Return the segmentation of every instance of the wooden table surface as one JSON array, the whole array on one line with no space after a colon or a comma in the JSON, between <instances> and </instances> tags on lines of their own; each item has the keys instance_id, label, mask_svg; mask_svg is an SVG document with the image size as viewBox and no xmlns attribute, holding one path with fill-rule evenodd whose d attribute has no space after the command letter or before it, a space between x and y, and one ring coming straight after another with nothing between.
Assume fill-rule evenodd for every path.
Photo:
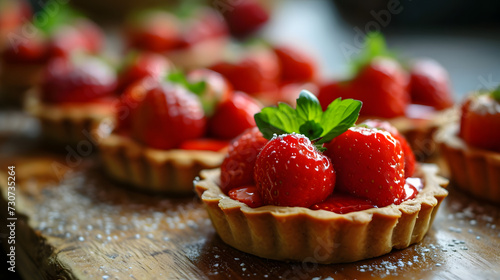
<instances>
[{"instance_id":1,"label":"wooden table surface","mask_svg":"<svg viewBox=\"0 0 500 280\"><path fill-rule=\"evenodd\" d=\"M441 206L431 229L422 242L403 250L397 250L381 257L348 264L324 265L305 263L290 263L268 260L243 253L223 243L215 232L201 203L194 195L174 198L136 192L109 180L102 172L98 157L94 155L83 157L78 161L65 153L57 153L44 147L33 132L35 124L22 114L0 114L0 121L7 117L12 121L25 119L0 133L0 153L1 219L6 222L6 174L8 165L16 165L16 210L18 219L16 226L16 265L23 278L109 279L345 279L381 278L392 279L500 279L500 207L474 199L450 186L450 193ZM7 229L4 225L0 229L1 244L6 246Z\"/></svg>"}]
</instances>

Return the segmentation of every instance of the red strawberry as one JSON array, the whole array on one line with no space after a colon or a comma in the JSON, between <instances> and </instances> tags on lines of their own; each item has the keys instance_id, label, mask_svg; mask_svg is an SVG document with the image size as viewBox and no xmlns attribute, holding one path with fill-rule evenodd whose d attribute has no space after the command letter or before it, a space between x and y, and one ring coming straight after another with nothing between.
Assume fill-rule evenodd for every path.
<instances>
[{"instance_id":1,"label":"red strawberry","mask_svg":"<svg viewBox=\"0 0 500 280\"><path fill-rule=\"evenodd\" d=\"M116 76L112 68L96 58L87 57L75 62L71 62L64 58L57 58L50 61L44 74L43 82L41 86L42 100L46 102L60 103L67 102L91 102L103 97L113 96L117 84L116 80Z\"/></svg>"},{"instance_id":2,"label":"red strawberry","mask_svg":"<svg viewBox=\"0 0 500 280\"><path fill-rule=\"evenodd\" d=\"M495 100L490 94L481 94L469 97L462 109L463 114L460 134L466 143L472 146L493 151L500 152L500 102Z\"/></svg>"},{"instance_id":3,"label":"red strawberry","mask_svg":"<svg viewBox=\"0 0 500 280\"><path fill-rule=\"evenodd\" d=\"M261 106L251 97L242 92L234 92L234 94L228 98L224 100L216 107L214 115L209 119L209 132L211 136L223 139L231 139L237 136L247 129L255 126L254 115L261 111Z\"/></svg>"},{"instance_id":4,"label":"red strawberry","mask_svg":"<svg viewBox=\"0 0 500 280\"><path fill-rule=\"evenodd\" d=\"M316 210L324 210L334 212L340 214L344 214L357 211L360 211L376 207L370 200L357 197L353 196L349 194L339 193L334 193L324 201L319 203L312 206L311 209Z\"/></svg>"},{"instance_id":5,"label":"red strawberry","mask_svg":"<svg viewBox=\"0 0 500 280\"><path fill-rule=\"evenodd\" d=\"M181 25L178 19L173 15L167 12L154 10L156 11L146 12L141 14L134 20L130 24L127 29L127 36L130 46L139 49L157 52L163 52L177 47L181 42L180 27Z\"/></svg>"},{"instance_id":6,"label":"red strawberry","mask_svg":"<svg viewBox=\"0 0 500 280\"><path fill-rule=\"evenodd\" d=\"M400 142L404 154L405 164L405 177L411 177L414 172L416 163L415 156L412 150L405 137L399 133L397 129L388 122L384 121L376 120L367 120L362 123L374 128L382 129L390 133L394 138Z\"/></svg>"},{"instance_id":7,"label":"red strawberry","mask_svg":"<svg viewBox=\"0 0 500 280\"><path fill-rule=\"evenodd\" d=\"M259 194L258 189L254 186L242 186L244 187L240 187L233 189L231 189L228 194L231 199L237 200L244 203L250 207L253 208L259 207L263 205L264 205L264 203L260 195Z\"/></svg>"},{"instance_id":8,"label":"red strawberry","mask_svg":"<svg viewBox=\"0 0 500 280\"><path fill-rule=\"evenodd\" d=\"M280 68L277 56L272 52L266 49L261 49L249 52L249 53L239 61L235 63L229 62L220 62L210 67L210 69L223 75L232 85L235 90L239 90L251 95L266 92L276 92L278 89L280 72Z\"/></svg>"},{"instance_id":9,"label":"red strawberry","mask_svg":"<svg viewBox=\"0 0 500 280\"><path fill-rule=\"evenodd\" d=\"M200 101L196 95L179 86L164 83L150 89L136 108L132 110L131 119L131 127L132 137L138 141L153 148L160 149L170 149L178 147L178 145L187 140L199 138L204 135L206 126L206 119Z\"/></svg>"},{"instance_id":10,"label":"red strawberry","mask_svg":"<svg viewBox=\"0 0 500 280\"><path fill-rule=\"evenodd\" d=\"M213 139L195 139L193 140L188 140L180 144L179 148L185 150L193 150L214 151L220 151L227 147L229 143L226 141L219 140Z\"/></svg>"},{"instance_id":11,"label":"red strawberry","mask_svg":"<svg viewBox=\"0 0 500 280\"><path fill-rule=\"evenodd\" d=\"M450 88L448 72L436 61L429 59L422 59L417 61L411 66L410 91L412 103L431 106L439 110L445 109L451 107L454 103Z\"/></svg>"},{"instance_id":12,"label":"red strawberry","mask_svg":"<svg viewBox=\"0 0 500 280\"><path fill-rule=\"evenodd\" d=\"M140 102L144 99L144 97L148 91L159 85L159 81L158 81L151 77L149 77L139 80L127 87L121 96L116 108L118 120L118 125L117 130L124 131L130 130L131 126L131 114L132 110L136 108Z\"/></svg>"},{"instance_id":13,"label":"red strawberry","mask_svg":"<svg viewBox=\"0 0 500 280\"><path fill-rule=\"evenodd\" d=\"M92 54L96 54L101 50L104 38L103 32L97 25L90 21L85 19L80 19L69 25L63 25L57 28L51 35L49 46L49 52L51 57L57 57L61 56L68 57L75 51L80 51Z\"/></svg>"},{"instance_id":14,"label":"red strawberry","mask_svg":"<svg viewBox=\"0 0 500 280\"><path fill-rule=\"evenodd\" d=\"M186 78L189 83L195 84L201 82L205 82L206 86L200 97L204 106L206 110L207 115L212 115L214 107L219 103L225 100L230 98L233 92L232 87L228 81L219 73L206 69L197 69L189 72Z\"/></svg>"},{"instance_id":15,"label":"red strawberry","mask_svg":"<svg viewBox=\"0 0 500 280\"><path fill-rule=\"evenodd\" d=\"M283 46L274 48L274 52L275 52L279 60L281 68L281 80L284 82L306 82L310 81L314 79L316 75L316 66L312 58L301 52L295 49L288 47Z\"/></svg>"},{"instance_id":16,"label":"red strawberry","mask_svg":"<svg viewBox=\"0 0 500 280\"><path fill-rule=\"evenodd\" d=\"M257 126L249 129L234 140L231 143L228 148L228 153L221 166L221 188L223 192L227 194L230 189L246 185L254 185L254 181L253 176L255 163L257 156L268 140L263 137Z\"/></svg>"},{"instance_id":17,"label":"red strawberry","mask_svg":"<svg viewBox=\"0 0 500 280\"><path fill-rule=\"evenodd\" d=\"M258 29L269 20L269 14L259 2L255 0L244 0L240 1L234 2L235 4L228 7L220 7L225 9L220 11L224 16L228 24L231 33L235 36L245 36L257 30Z\"/></svg>"},{"instance_id":18,"label":"red strawberry","mask_svg":"<svg viewBox=\"0 0 500 280\"><path fill-rule=\"evenodd\" d=\"M151 77L155 79L159 79L165 76L170 69L174 68L170 61L163 56L158 54L145 52L133 55L124 68L119 77L119 92L123 91L130 85L139 80L147 77Z\"/></svg>"},{"instance_id":19,"label":"red strawberry","mask_svg":"<svg viewBox=\"0 0 500 280\"><path fill-rule=\"evenodd\" d=\"M350 81L339 83L328 84L321 89L318 97L323 107L328 106L331 102L339 97L356 99L363 102L363 106L360 114L367 116L375 116L385 118L391 118L405 115L405 111L410 102L410 97L408 91L408 77L397 61L386 58L378 57L371 60L369 64L365 65L355 77Z\"/></svg>"},{"instance_id":20,"label":"red strawberry","mask_svg":"<svg viewBox=\"0 0 500 280\"><path fill-rule=\"evenodd\" d=\"M333 166L337 173L337 183L336 190L354 195L358 197L369 199L379 207L386 206L395 203L399 203L404 197L404 186L405 182L404 169L404 157L401 145L390 133L382 130L365 128L366 127L352 127L344 133L338 136L325 146L327 150L324 154L331 158Z\"/></svg>"},{"instance_id":21,"label":"red strawberry","mask_svg":"<svg viewBox=\"0 0 500 280\"><path fill-rule=\"evenodd\" d=\"M48 57L48 51L47 42L45 38L40 36L41 30L36 32L31 39L24 38L17 40L15 40L6 46L2 53L2 60L6 62L15 63L43 63L47 61Z\"/></svg>"},{"instance_id":22,"label":"red strawberry","mask_svg":"<svg viewBox=\"0 0 500 280\"><path fill-rule=\"evenodd\" d=\"M255 182L261 196L266 204L282 206L290 206L309 207L326 199L333 191L335 184L335 173L330 160L316 149L308 138L302 135L294 134L288 134L279 136L269 141L260 153L255 164L254 175Z\"/></svg>"}]
</instances>

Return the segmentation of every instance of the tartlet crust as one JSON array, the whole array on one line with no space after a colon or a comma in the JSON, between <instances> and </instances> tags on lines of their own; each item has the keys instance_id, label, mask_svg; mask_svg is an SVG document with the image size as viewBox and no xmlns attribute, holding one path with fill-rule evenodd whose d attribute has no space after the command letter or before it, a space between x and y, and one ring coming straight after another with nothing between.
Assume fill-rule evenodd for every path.
<instances>
[{"instance_id":1,"label":"tartlet crust","mask_svg":"<svg viewBox=\"0 0 500 280\"><path fill-rule=\"evenodd\" d=\"M109 176L116 180L129 185L137 189L145 191L175 194L186 194L193 193L193 180L199 173L202 169L206 169L218 167L222 162L225 155L225 151L216 152L212 151L206 151L184 150L177 149L169 150L159 150L146 147L128 137L113 133L107 137L102 139L99 143L99 148L104 167Z\"/></svg>"},{"instance_id":2,"label":"tartlet crust","mask_svg":"<svg viewBox=\"0 0 500 280\"><path fill-rule=\"evenodd\" d=\"M454 123L442 127L435 135L436 140L440 145L442 154L448 165L451 179L457 187L479 198L487 200L496 203L500 203L500 153L477 148L471 146L465 143L458 135L459 127L459 123Z\"/></svg>"},{"instance_id":3,"label":"tartlet crust","mask_svg":"<svg viewBox=\"0 0 500 280\"><path fill-rule=\"evenodd\" d=\"M424 179L425 185L423 190L413 199L400 204L343 214L338 214L323 210L313 210L301 207L289 207L267 206L252 208L223 194L219 186L220 169L201 171L201 180L195 181L195 189L205 206L216 230L223 241L239 250L265 258L280 260L314 262L327 264L352 262L385 254L394 249L402 249L420 241L427 232L442 201L449 193L441 186L446 186L448 182L444 178L437 176L437 165L423 164L418 169L416 174Z\"/></svg>"},{"instance_id":4,"label":"tartlet crust","mask_svg":"<svg viewBox=\"0 0 500 280\"><path fill-rule=\"evenodd\" d=\"M72 145L77 144L81 141L89 141L94 144L107 135L111 130L106 128L113 128L115 121L115 110L113 106L106 104L83 103L73 106L43 103L40 98L40 94L38 89L34 88L27 92L24 105L27 112L28 112L40 121L42 137L48 142L59 145L64 144Z\"/></svg>"}]
</instances>

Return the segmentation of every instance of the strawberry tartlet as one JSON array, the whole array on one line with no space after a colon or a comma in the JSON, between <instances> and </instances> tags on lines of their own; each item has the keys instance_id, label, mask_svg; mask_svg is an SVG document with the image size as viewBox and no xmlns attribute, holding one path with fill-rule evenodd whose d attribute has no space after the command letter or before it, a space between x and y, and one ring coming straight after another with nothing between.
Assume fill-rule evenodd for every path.
<instances>
[{"instance_id":1,"label":"strawberry tartlet","mask_svg":"<svg viewBox=\"0 0 500 280\"><path fill-rule=\"evenodd\" d=\"M461 120L443 127L437 132L435 137L441 148L443 156L448 165L451 179L459 188L479 198L500 204L500 87L490 92L483 92L471 94L461 106Z\"/></svg>"},{"instance_id":2,"label":"strawberry tartlet","mask_svg":"<svg viewBox=\"0 0 500 280\"><path fill-rule=\"evenodd\" d=\"M323 113L317 99L309 92L303 91L297 100L297 110L281 102L277 107L266 107L255 117L258 127L247 131L232 142L220 169L206 170L201 173L201 180L195 181L195 189L205 205L214 226L223 241L242 251L266 258L281 260L326 263L346 263L378 256L391 252L393 248L402 249L422 240L430 227L441 202L447 195L445 179L436 175L437 167L433 165L417 164L404 138L387 122L371 121L359 126L354 126L361 108L361 102L352 99L334 100Z\"/></svg>"}]
</instances>

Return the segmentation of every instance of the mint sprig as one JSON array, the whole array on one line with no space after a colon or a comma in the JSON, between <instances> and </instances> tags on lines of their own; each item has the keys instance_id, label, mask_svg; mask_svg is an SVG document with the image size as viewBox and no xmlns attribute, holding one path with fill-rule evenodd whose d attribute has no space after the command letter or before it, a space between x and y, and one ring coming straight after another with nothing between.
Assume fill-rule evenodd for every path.
<instances>
[{"instance_id":1,"label":"mint sprig","mask_svg":"<svg viewBox=\"0 0 500 280\"><path fill-rule=\"evenodd\" d=\"M334 138L341 134L354 125L358 118L362 103L361 101L350 99L343 99L339 98L335 100L327 107L326 111L322 111L321 106L317 98L309 91L303 90L297 99L296 110L285 103L279 103L277 107L268 107L264 108L254 116L257 126L266 139L271 139L275 134L280 135L294 133L299 133L304 135L313 141L319 150L323 150L322 144L329 142Z\"/></svg>"},{"instance_id":2,"label":"mint sprig","mask_svg":"<svg viewBox=\"0 0 500 280\"><path fill-rule=\"evenodd\" d=\"M167 75L167 81L183 86L191 92L199 96L201 96L206 89L207 86L205 81L201 81L192 83L193 82L188 81L185 74L181 71L173 71Z\"/></svg>"},{"instance_id":3,"label":"mint sprig","mask_svg":"<svg viewBox=\"0 0 500 280\"><path fill-rule=\"evenodd\" d=\"M498 102L500 103L500 87L499 85L496 89L491 92L491 95L493 98L494 99Z\"/></svg>"},{"instance_id":4,"label":"mint sprig","mask_svg":"<svg viewBox=\"0 0 500 280\"><path fill-rule=\"evenodd\" d=\"M45 5L40 12L42 14L48 14L47 19L43 21L33 21L34 26L35 26L47 35L51 34L59 27L63 25L69 24L76 18L82 17L82 15L66 5L60 5L56 12L46 10L51 8Z\"/></svg>"},{"instance_id":5,"label":"mint sprig","mask_svg":"<svg viewBox=\"0 0 500 280\"><path fill-rule=\"evenodd\" d=\"M365 39L363 52L354 60L351 67L353 72L357 73L365 66L371 62L374 58L379 57L384 57L395 58L395 54L389 51L386 45L385 37L379 32L371 32L366 35Z\"/></svg>"}]
</instances>

